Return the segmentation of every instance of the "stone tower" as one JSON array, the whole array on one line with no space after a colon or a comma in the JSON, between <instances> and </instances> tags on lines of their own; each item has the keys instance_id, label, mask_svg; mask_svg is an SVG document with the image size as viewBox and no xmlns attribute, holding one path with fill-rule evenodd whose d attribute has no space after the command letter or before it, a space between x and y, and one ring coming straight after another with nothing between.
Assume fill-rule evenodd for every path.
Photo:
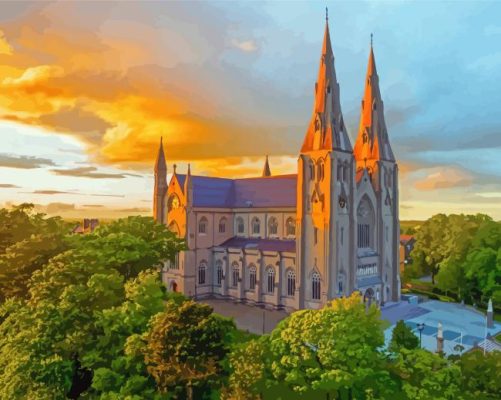
<instances>
[{"instance_id":1,"label":"stone tower","mask_svg":"<svg viewBox=\"0 0 501 400\"><path fill-rule=\"evenodd\" d=\"M167 169L165 157L163 147L163 139L161 138L158 152L154 169L154 175L155 183L154 187L153 204L153 212L155 221L159 223L166 223L165 206L165 198L167 191Z\"/></svg>"},{"instance_id":2,"label":"stone tower","mask_svg":"<svg viewBox=\"0 0 501 400\"><path fill-rule=\"evenodd\" d=\"M328 299L349 293L351 285L350 267L353 262L352 251L353 236L350 230L352 215L354 176L354 162L351 145L344 122L340 102L340 90L334 66L334 57L331 45L328 22L326 21L322 50L317 80L315 86L315 96L313 112L300 153L298 161L297 200L297 255L301 287L298 308L317 308Z\"/></svg>"},{"instance_id":3,"label":"stone tower","mask_svg":"<svg viewBox=\"0 0 501 400\"><path fill-rule=\"evenodd\" d=\"M356 198L357 238L357 268L362 268L369 263L376 264L377 274L381 280L381 288L384 293L374 293L375 299L383 302L392 300L397 301L400 295L399 264L398 168L390 144L384 116L384 107L379 88L379 78L377 73L374 53L371 39L371 44L366 77L364 95L361 106L361 115L358 136L355 143L354 152L356 167L357 194ZM375 255L371 261L372 251Z\"/></svg>"}]
</instances>

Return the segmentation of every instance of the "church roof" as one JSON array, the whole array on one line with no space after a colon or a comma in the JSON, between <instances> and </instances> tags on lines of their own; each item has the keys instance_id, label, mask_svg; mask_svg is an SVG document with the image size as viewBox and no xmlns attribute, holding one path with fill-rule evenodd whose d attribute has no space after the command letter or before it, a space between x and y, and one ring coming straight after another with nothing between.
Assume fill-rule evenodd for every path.
<instances>
[{"instance_id":1,"label":"church roof","mask_svg":"<svg viewBox=\"0 0 501 400\"><path fill-rule=\"evenodd\" d=\"M234 248L253 249L264 251L295 252L296 248L296 240L263 239L259 238L253 238L233 237L216 247Z\"/></svg>"},{"instance_id":2,"label":"church roof","mask_svg":"<svg viewBox=\"0 0 501 400\"><path fill-rule=\"evenodd\" d=\"M328 22L326 22L320 63L317 80L315 87L315 98L313 114L301 149L302 152L321 149L329 150L334 149L352 152L351 145L344 122L340 102L340 93L339 84L337 80L334 64L334 57L331 45Z\"/></svg>"},{"instance_id":3,"label":"church roof","mask_svg":"<svg viewBox=\"0 0 501 400\"><path fill-rule=\"evenodd\" d=\"M285 175L265 177L233 179L191 175L193 187L193 207L199 207L232 208L245 208L296 207L296 195L297 175ZM186 175L177 174L177 179L183 188Z\"/></svg>"}]
</instances>

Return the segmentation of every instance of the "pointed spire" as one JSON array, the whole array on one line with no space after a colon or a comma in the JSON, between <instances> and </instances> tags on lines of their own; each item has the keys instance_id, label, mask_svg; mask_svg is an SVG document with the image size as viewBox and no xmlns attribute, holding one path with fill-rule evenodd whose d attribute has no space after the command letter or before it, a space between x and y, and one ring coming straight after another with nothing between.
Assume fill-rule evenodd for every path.
<instances>
[{"instance_id":1,"label":"pointed spire","mask_svg":"<svg viewBox=\"0 0 501 400\"><path fill-rule=\"evenodd\" d=\"M187 205L191 205L192 200L193 196L193 186L190 163L188 163L187 173L185 178L183 190L185 195L186 203Z\"/></svg>"},{"instance_id":2,"label":"pointed spire","mask_svg":"<svg viewBox=\"0 0 501 400\"><path fill-rule=\"evenodd\" d=\"M354 155L357 162L357 168L364 168L368 163L371 167L378 160L395 161L392 149L390 144L384 117L384 105L381 96L372 41L372 34L371 36L371 44L366 75L364 96L362 101L360 122L358 136L355 143L354 151Z\"/></svg>"},{"instance_id":3,"label":"pointed spire","mask_svg":"<svg viewBox=\"0 0 501 400\"><path fill-rule=\"evenodd\" d=\"M161 137L160 144L158 152L154 169L155 172L161 172L166 171L166 164L164 152L163 147L163 137Z\"/></svg>"},{"instance_id":4,"label":"pointed spire","mask_svg":"<svg viewBox=\"0 0 501 400\"><path fill-rule=\"evenodd\" d=\"M266 155L265 163L264 166L262 174L262 177L267 177L271 176L271 172L269 164L268 155Z\"/></svg>"},{"instance_id":5,"label":"pointed spire","mask_svg":"<svg viewBox=\"0 0 501 400\"><path fill-rule=\"evenodd\" d=\"M334 65L334 56L331 44L328 20L328 15L326 9L326 21L320 62L317 79L315 86L315 98L313 114L305 137L301 151L303 152L322 149L327 150L337 149L338 150L351 151L351 146L344 123L340 102L340 92Z\"/></svg>"}]
</instances>

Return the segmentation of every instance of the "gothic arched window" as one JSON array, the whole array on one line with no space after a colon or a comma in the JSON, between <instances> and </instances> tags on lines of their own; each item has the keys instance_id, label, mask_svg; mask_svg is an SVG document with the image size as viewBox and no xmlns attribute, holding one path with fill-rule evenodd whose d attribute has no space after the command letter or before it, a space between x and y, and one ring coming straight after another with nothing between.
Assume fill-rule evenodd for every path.
<instances>
[{"instance_id":1,"label":"gothic arched window","mask_svg":"<svg viewBox=\"0 0 501 400\"><path fill-rule=\"evenodd\" d=\"M238 286L239 276L239 267L238 263L233 263L232 266L232 285L233 287L237 287Z\"/></svg>"},{"instance_id":2,"label":"gothic arched window","mask_svg":"<svg viewBox=\"0 0 501 400\"><path fill-rule=\"evenodd\" d=\"M321 292L321 286L320 275L316 272L315 271L312 275L312 299L316 300L320 300Z\"/></svg>"},{"instance_id":3,"label":"gothic arched window","mask_svg":"<svg viewBox=\"0 0 501 400\"><path fill-rule=\"evenodd\" d=\"M245 228L244 221L242 217L237 217L236 221L237 233L239 234L243 234L245 230Z\"/></svg>"},{"instance_id":4,"label":"gothic arched window","mask_svg":"<svg viewBox=\"0 0 501 400\"><path fill-rule=\"evenodd\" d=\"M199 220L198 229L199 234L206 234L207 232L208 225L208 221L206 217L203 217Z\"/></svg>"},{"instance_id":5,"label":"gothic arched window","mask_svg":"<svg viewBox=\"0 0 501 400\"><path fill-rule=\"evenodd\" d=\"M289 269L287 273L287 296L294 296L295 294L296 280L296 276L295 272L291 269Z\"/></svg>"},{"instance_id":6,"label":"gothic arched window","mask_svg":"<svg viewBox=\"0 0 501 400\"><path fill-rule=\"evenodd\" d=\"M251 264L251 265L249 268L249 275L248 286L249 290L255 290L256 282L256 276L257 270L255 265Z\"/></svg>"},{"instance_id":7,"label":"gothic arched window","mask_svg":"<svg viewBox=\"0 0 501 400\"><path fill-rule=\"evenodd\" d=\"M205 261L202 261L199 266L198 271L198 283L201 284L205 284L206 280L206 275L207 265Z\"/></svg>"},{"instance_id":8,"label":"gothic arched window","mask_svg":"<svg viewBox=\"0 0 501 400\"><path fill-rule=\"evenodd\" d=\"M360 202L357 209L357 244L358 248L374 248L375 245L374 240L374 210L368 197L364 196Z\"/></svg>"},{"instance_id":9,"label":"gothic arched window","mask_svg":"<svg viewBox=\"0 0 501 400\"><path fill-rule=\"evenodd\" d=\"M217 286L221 286L222 281L223 277L223 270L222 261L220 260L219 259L216 263L216 284Z\"/></svg>"},{"instance_id":10,"label":"gothic arched window","mask_svg":"<svg viewBox=\"0 0 501 400\"><path fill-rule=\"evenodd\" d=\"M175 194L171 194L173 195L169 196L168 203L168 211L170 211L179 208L180 204L180 202L179 197Z\"/></svg>"},{"instance_id":11,"label":"gothic arched window","mask_svg":"<svg viewBox=\"0 0 501 400\"><path fill-rule=\"evenodd\" d=\"M343 181L346 182L348 181L348 177L349 167L348 163L345 163L343 169Z\"/></svg>"},{"instance_id":12,"label":"gothic arched window","mask_svg":"<svg viewBox=\"0 0 501 400\"><path fill-rule=\"evenodd\" d=\"M222 217L219 221L219 233L225 233L226 231L226 224L227 220L226 217Z\"/></svg>"},{"instance_id":13,"label":"gothic arched window","mask_svg":"<svg viewBox=\"0 0 501 400\"><path fill-rule=\"evenodd\" d=\"M315 178L315 168L313 162L310 161L309 163L310 179L310 180L314 180Z\"/></svg>"},{"instance_id":14,"label":"gothic arched window","mask_svg":"<svg viewBox=\"0 0 501 400\"><path fill-rule=\"evenodd\" d=\"M275 217L271 217L268 222L268 231L270 236L276 236L278 233L278 223L276 218Z\"/></svg>"},{"instance_id":15,"label":"gothic arched window","mask_svg":"<svg viewBox=\"0 0 501 400\"><path fill-rule=\"evenodd\" d=\"M274 267L269 266L266 270L267 282L267 293L271 294L274 293L275 279L275 272L273 268Z\"/></svg>"},{"instance_id":16,"label":"gothic arched window","mask_svg":"<svg viewBox=\"0 0 501 400\"><path fill-rule=\"evenodd\" d=\"M286 221L286 230L287 236L295 236L295 222L292 217L289 217Z\"/></svg>"},{"instance_id":17,"label":"gothic arched window","mask_svg":"<svg viewBox=\"0 0 501 400\"><path fill-rule=\"evenodd\" d=\"M252 220L251 227L252 225L252 233L256 235L259 235L260 233L260 222L259 218L255 217Z\"/></svg>"}]
</instances>

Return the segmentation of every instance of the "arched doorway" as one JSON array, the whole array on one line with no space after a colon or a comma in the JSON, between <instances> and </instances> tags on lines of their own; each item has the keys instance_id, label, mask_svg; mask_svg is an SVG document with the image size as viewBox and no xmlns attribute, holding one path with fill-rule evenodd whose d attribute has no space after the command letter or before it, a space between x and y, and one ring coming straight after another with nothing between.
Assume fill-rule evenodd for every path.
<instances>
[{"instance_id":1,"label":"arched doorway","mask_svg":"<svg viewBox=\"0 0 501 400\"><path fill-rule=\"evenodd\" d=\"M175 281L171 281L170 284L170 291L175 292L179 291L178 290L178 286L176 282Z\"/></svg>"},{"instance_id":2,"label":"arched doorway","mask_svg":"<svg viewBox=\"0 0 501 400\"><path fill-rule=\"evenodd\" d=\"M368 288L365 292L364 297L364 304L366 304L369 308L372 303L374 296L374 291L372 288Z\"/></svg>"}]
</instances>

